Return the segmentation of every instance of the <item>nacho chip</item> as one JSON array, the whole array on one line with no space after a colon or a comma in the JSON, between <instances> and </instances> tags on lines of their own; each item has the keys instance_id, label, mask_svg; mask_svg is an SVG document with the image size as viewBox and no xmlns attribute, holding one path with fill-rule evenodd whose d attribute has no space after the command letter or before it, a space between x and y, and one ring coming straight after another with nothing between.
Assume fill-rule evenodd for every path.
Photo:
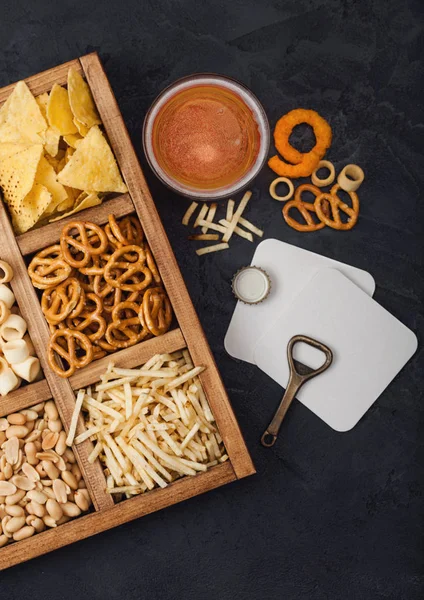
<instances>
[{"instance_id":1,"label":"nacho chip","mask_svg":"<svg viewBox=\"0 0 424 600\"><path fill-rule=\"evenodd\" d=\"M63 185L58 182L56 173L54 169L44 156L42 156L39 163L35 179L35 183L43 185L50 193L52 197L51 202L44 212L45 215L51 215L58 205L67 200L68 195Z\"/></svg>"},{"instance_id":2,"label":"nacho chip","mask_svg":"<svg viewBox=\"0 0 424 600\"><path fill-rule=\"evenodd\" d=\"M45 134L45 149L50 156L54 157L58 154L60 138L60 133L49 125ZM43 116L48 123L47 114L47 107L49 100L49 94L46 92L34 98L38 105Z\"/></svg>"},{"instance_id":3,"label":"nacho chip","mask_svg":"<svg viewBox=\"0 0 424 600\"><path fill-rule=\"evenodd\" d=\"M20 234L24 233L30 229L39 221L41 216L49 205L52 197L46 187L40 184L35 184L29 194L24 199L17 211L12 208L10 210L12 217L12 222L16 233Z\"/></svg>"},{"instance_id":4,"label":"nacho chip","mask_svg":"<svg viewBox=\"0 0 424 600\"><path fill-rule=\"evenodd\" d=\"M71 147L75 149L76 149L78 145L83 138L79 133L75 133L77 134L71 134L63 136L64 141Z\"/></svg>"},{"instance_id":5,"label":"nacho chip","mask_svg":"<svg viewBox=\"0 0 424 600\"><path fill-rule=\"evenodd\" d=\"M50 223L58 221L64 218L72 215L83 210L96 206L102 203L102 200L93 192L87 195L86 196L86 192L82 192L79 197L84 197L79 202L77 198L76 206L70 211L54 218L49 220Z\"/></svg>"},{"instance_id":6,"label":"nacho chip","mask_svg":"<svg viewBox=\"0 0 424 600\"><path fill-rule=\"evenodd\" d=\"M67 198L57 206L56 211L61 212L67 210L76 206L77 202L77 198L78 198L81 192L80 191L70 187L64 186L67 193Z\"/></svg>"},{"instance_id":7,"label":"nacho chip","mask_svg":"<svg viewBox=\"0 0 424 600\"><path fill-rule=\"evenodd\" d=\"M78 130L79 134L83 137L85 137L89 131L90 129L91 128L87 127L77 119L75 117L74 119L74 123Z\"/></svg>"},{"instance_id":8,"label":"nacho chip","mask_svg":"<svg viewBox=\"0 0 424 600\"><path fill-rule=\"evenodd\" d=\"M111 150L99 127L95 126L90 129L86 137L81 141L70 160L59 174L57 179L64 185L83 190L87 190L99 192L126 192L127 188L121 177L118 166Z\"/></svg>"},{"instance_id":9,"label":"nacho chip","mask_svg":"<svg viewBox=\"0 0 424 600\"><path fill-rule=\"evenodd\" d=\"M68 91L70 104L74 117L84 125L89 128L96 124L100 124L101 121L96 108L88 85L77 71L71 68L68 72Z\"/></svg>"},{"instance_id":10,"label":"nacho chip","mask_svg":"<svg viewBox=\"0 0 424 600\"><path fill-rule=\"evenodd\" d=\"M5 159L0 162L0 186L2 187L5 201L12 209L17 210L33 186L38 166L43 150L43 146L40 144L32 146Z\"/></svg>"},{"instance_id":11,"label":"nacho chip","mask_svg":"<svg viewBox=\"0 0 424 600\"><path fill-rule=\"evenodd\" d=\"M45 132L47 128L47 124L34 97L25 83L26 82L20 81L16 85L12 93L4 104L0 110L0 143L10 142L12 143L39 144L44 142Z\"/></svg>"},{"instance_id":12,"label":"nacho chip","mask_svg":"<svg viewBox=\"0 0 424 600\"><path fill-rule=\"evenodd\" d=\"M70 107L68 94L67 90L57 84L54 84L50 93L47 108L47 116L49 125L57 131L61 135L77 134L77 128L73 121L73 115Z\"/></svg>"},{"instance_id":13,"label":"nacho chip","mask_svg":"<svg viewBox=\"0 0 424 600\"><path fill-rule=\"evenodd\" d=\"M0 144L0 161L1 161L11 156L29 148L29 145L20 143L10 143L9 142Z\"/></svg>"}]
</instances>

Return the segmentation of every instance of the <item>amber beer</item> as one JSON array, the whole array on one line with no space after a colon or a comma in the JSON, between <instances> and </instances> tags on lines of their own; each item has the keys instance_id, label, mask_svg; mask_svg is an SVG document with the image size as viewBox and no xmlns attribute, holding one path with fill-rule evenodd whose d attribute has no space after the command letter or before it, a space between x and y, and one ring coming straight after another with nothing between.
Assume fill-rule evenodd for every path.
<instances>
[{"instance_id":1,"label":"amber beer","mask_svg":"<svg viewBox=\"0 0 424 600\"><path fill-rule=\"evenodd\" d=\"M221 78L197 76L192 83L168 89L152 108L145 125L145 143L146 153L156 173L169 185L182 193L211 197L217 192L224 193L239 183L245 182L263 159L264 148L269 141L266 119L251 98L262 108L250 92L235 82Z\"/></svg>"}]
</instances>

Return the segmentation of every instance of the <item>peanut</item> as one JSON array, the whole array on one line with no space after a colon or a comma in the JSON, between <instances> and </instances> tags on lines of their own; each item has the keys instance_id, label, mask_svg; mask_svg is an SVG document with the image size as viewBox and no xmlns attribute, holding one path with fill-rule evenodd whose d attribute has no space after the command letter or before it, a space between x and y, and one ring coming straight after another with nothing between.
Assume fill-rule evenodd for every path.
<instances>
[{"instance_id":1,"label":"peanut","mask_svg":"<svg viewBox=\"0 0 424 600\"><path fill-rule=\"evenodd\" d=\"M13 539L16 541L20 541L28 538L32 536L35 532L35 531L34 527L30 526L25 526L20 529L20 530L13 534Z\"/></svg>"}]
</instances>

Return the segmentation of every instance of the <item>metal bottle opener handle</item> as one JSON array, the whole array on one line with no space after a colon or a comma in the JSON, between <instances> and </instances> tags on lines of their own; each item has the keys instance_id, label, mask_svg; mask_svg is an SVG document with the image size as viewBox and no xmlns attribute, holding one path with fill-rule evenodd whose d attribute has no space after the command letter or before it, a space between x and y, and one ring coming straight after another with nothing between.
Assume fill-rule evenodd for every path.
<instances>
[{"instance_id":1,"label":"metal bottle opener handle","mask_svg":"<svg viewBox=\"0 0 424 600\"><path fill-rule=\"evenodd\" d=\"M316 340L303 335L298 335L291 338L287 347L287 354L290 374L288 384L285 393L277 410L271 422L260 439L263 446L268 447L273 446L276 441L282 422L290 405L298 392L304 383L322 373L330 366L333 360L333 355L331 349ZM295 360L293 356L293 348L297 342L302 342L315 348L325 353L326 359L323 365L316 370Z\"/></svg>"}]
</instances>

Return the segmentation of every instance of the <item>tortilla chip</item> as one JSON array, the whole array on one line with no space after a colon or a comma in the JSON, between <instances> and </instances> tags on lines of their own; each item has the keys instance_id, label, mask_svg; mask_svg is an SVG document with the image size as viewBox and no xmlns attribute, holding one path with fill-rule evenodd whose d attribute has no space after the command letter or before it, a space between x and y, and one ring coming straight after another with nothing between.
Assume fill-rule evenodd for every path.
<instances>
[{"instance_id":1,"label":"tortilla chip","mask_svg":"<svg viewBox=\"0 0 424 600\"><path fill-rule=\"evenodd\" d=\"M78 145L83 138L79 133L75 133L77 134L73 134L65 135L63 138L66 143L69 146L75 149L76 149Z\"/></svg>"},{"instance_id":2,"label":"tortilla chip","mask_svg":"<svg viewBox=\"0 0 424 600\"><path fill-rule=\"evenodd\" d=\"M82 197L84 193L84 197L78 203L78 198L74 208L70 211L59 216L49 220L50 223L58 221L64 218L72 215L83 210L96 206L102 203L102 200L93 192L86 195L86 192L84 192L78 197Z\"/></svg>"},{"instance_id":3,"label":"tortilla chip","mask_svg":"<svg viewBox=\"0 0 424 600\"><path fill-rule=\"evenodd\" d=\"M12 217L12 222L16 233L20 234L24 233L33 227L40 219L40 218L50 203L52 198L50 193L45 186L36 183L28 195L24 199L17 211L12 208L10 210Z\"/></svg>"},{"instance_id":4,"label":"tortilla chip","mask_svg":"<svg viewBox=\"0 0 424 600\"><path fill-rule=\"evenodd\" d=\"M50 126L54 128L61 136L77 133L77 128L73 121L73 114L70 107L67 90L57 84L54 84L50 93L47 108L47 118Z\"/></svg>"},{"instance_id":5,"label":"tortilla chip","mask_svg":"<svg viewBox=\"0 0 424 600\"><path fill-rule=\"evenodd\" d=\"M12 93L4 104L0 110L0 143L10 142L13 143L36 144L44 143L45 135L47 124L34 97L25 83L26 82L20 81L16 85Z\"/></svg>"},{"instance_id":6,"label":"tortilla chip","mask_svg":"<svg viewBox=\"0 0 424 600\"><path fill-rule=\"evenodd\" d=\"M34 182L45 186L50 193L52 197L50 204L45 211L44 215L50 215L56 208L59 205L67 199L68 195L63 185L58 182L56 173L52 165L48 162L43 155L40 160Z\"/></svg>"},{"instance_id":7,"label":"tortilla chip","mask_svg":"<svg viewBox=\"0 0 424 600\"><path fill-rule=\"evenodd\" d=\"M26 144L17 144L8 142L0 144L0 161L1 161L11 156L29 148L30 146Z\"/></svg>"},{"instance_id":8,"label":"tortilla chip","mask_svg":"<svg viewBox=\"0 0 424 600\"><path fill-rule=\"evenodd\" d=\"M91 128L87 127L77 119L75 117L74 119L74 123L78 130L79 134L83 137L85 137L88 133L90 129Z\"/></svg>"},{"instance_id":9,"label":"tortilla chip","mask_svg":"<svg viewBox=\"0 0 424 600\"><path fill-rule=\"evenodd\" d=\"M68 72L68 91L70 104L74 117L84 125L89 128L101 122L99 115L96 108L88 85L77 71L71 68Z\"/></svg>"},{"instance_id":10,"label":"tortilla chip","mask_svg":"<svg viewBox=\"0 0 424 600\"><path fill-rule=\"evenodd\" d=\"M43 146L39 144L32 146L5 159L0 162L0 185L3 189L4 199L7 204L16 211L20 206L25 198L29 193L33 186L39 162L43 152Z\"/></svg>"},{"instance_id":11,"label":"tortilla chip","mask_svg":"<svg viewBox=\"0 0 424 600\"><path fill-rule=\"evenodd\" d=\"M48 125L45 135L45 149L50 156L54 157L58 154L60 139L60 133L55 129ZM48 123L47 114L47 107L49 100L49 94L46 92L34 98L38 105L43 116Z\"/></svg>"},{"instance_id":12,"label":"tortilla chip","mask_svg":"<svg viewBox=\"0 0 424 600\"><path fill-rule=\"evenodd\" d=\"M98 192L119 192L123 193L127 192L127 188L122 179L112 151L98 126L94 126L90 130L86 137L81 141L70 160L59 174L57 179L64 185L83 190L88 190Z\"/></svg>"}]
</instances>

